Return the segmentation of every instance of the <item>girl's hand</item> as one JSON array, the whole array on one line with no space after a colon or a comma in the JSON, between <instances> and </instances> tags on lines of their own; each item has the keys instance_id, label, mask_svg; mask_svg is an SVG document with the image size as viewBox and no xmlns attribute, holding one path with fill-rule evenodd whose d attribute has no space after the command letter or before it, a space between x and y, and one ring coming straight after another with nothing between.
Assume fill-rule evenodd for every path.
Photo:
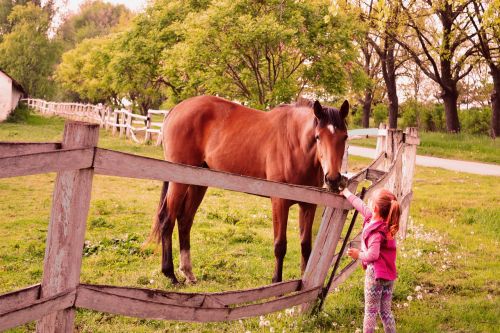
<instances>
[{"instance_id":1,"label":"girl's hand","mask_svg":"<svg viewBox=\"0 0 500 333\"><path fill-rule=\"evenodd\" d=\"M359 258L359 254L360 250L355 248L350 248L347 250L347 254L352 258L356 260Z\"/></svg>"},{"instance_id":2,"label":"girl's hand","mask_svg":"<svg viewBox=\"0 0 500 333\"><path fill-rule=\"evenodd\" d=\"M342 195L346 198L348 198L351 193L348 188L344 188L340 193Z\"/></svg>"}]
</instances>

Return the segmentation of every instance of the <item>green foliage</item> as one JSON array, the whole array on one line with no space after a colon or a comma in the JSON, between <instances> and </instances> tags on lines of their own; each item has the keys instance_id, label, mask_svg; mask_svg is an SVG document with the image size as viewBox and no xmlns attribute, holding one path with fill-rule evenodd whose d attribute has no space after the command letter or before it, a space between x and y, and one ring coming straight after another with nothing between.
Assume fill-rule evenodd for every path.
<instances>
[{"instance_id":1,"label":"green foliage","mask_svg":"<svg viewBox=\"0 0 500 333\"><path fill-rule=\"evenodd\" d=\"M116 5L100 0L91 0L83 3L77 13L72 14L64 20L58 29L57 35L65 45L66 49L72 48L77 44L81 42L85 39L90 39L106 35L117 29L117 27L125 25L131 20L132 14L124 5Z\"/></svg>"},{"instance_id":2,"label":"green foliage","mask_svg":"<svg viewBox=\"0 0 500 333\"><path fill-rule=\"evenodd\" d=\"M49 98L53 93L53 85L51 81L51 75L58 57L59 51L58 44L48 38L48 32L50 25L50 21L49 14L38 6L30 3L24 6L15 6L12 10L8 17L8 22L12 27L11 31L3 36L3 40L0 44L0 67L12 76L24 87L28 94L34 97Z\"/></svg>"},{"instance_id":3,"label":"green foliage","mask_svg":"<svg viewBox=\"0 0 500 333\"><path fill-rule=\"evenodd\" d=\"M492 111L488 106L487 108L476 108L467 110L463 110L459 111L459 117L462 129L465 133L475 134L488 135L490 130L491 115Z\"/></svg>"},{"instance_id":4,"label":"green foliage","mask_svg":"<svg viewBox=\"0 0 500 333\"><path fill-rule=\"evenodd\" d=\"M373 114L374 122L377 127L381 123L386 123L388 118L388 109L386 105L381 103L379 103L373 107Z\"/></svg>"},{"instance_id":5,"label":"green foliage","mask_svg":"<svg viewBox=\"0 0 500 333\"><path fill-rule=\"evenodd\" d=\"M5 121L8 123L24 123L28 120L31 111L27 105L23 103L19 103L17 107L11 112Z\"/></svg>"},{"instance_id":6,"label":"green foliage","mask_svg":"<svg viewBox=\"0 0 500 333\"><path fill-rule=\"evenodd\" d=\"M261 2L241 0L234 1L222 0L213 3L205 11L198 13L190 13L184 21L178 25L179 33L183 41L166 50L163 60L167 77L180 70L189 94L204 92L248 102L251 106L266 108L284 102L289 102L307 86L317 94L344 94L348 85L348 73L346 63L354 59L354 49L351 42L355 30L350 21L338 19L333 23L326 23L324 17L328 14L326 2L267 1Z\"/></svg>"}]
</instances>

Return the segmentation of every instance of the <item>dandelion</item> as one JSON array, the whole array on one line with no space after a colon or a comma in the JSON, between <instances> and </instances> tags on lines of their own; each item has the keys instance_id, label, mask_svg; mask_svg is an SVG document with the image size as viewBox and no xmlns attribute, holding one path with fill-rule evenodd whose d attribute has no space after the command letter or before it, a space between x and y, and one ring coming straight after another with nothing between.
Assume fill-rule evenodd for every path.
<instances>
[{"instance_id":1,"label":"dandelion","mask_svg":"<svg viewBox=\"0 0 500 333\"><path fill-rule=\"evenodd\" d=\"M422 287L418 285L418 286L415 287L415 291L418 292L422 289Z\"/></svg>"},{"instance_id":2,"label":"dandelion","mask_svg":"<svg viewBox=\"0 0 500 333\"><path fill-rule=\"evenodd\" d=\"M333 322L332 324L335 328L338 324L336 322Z\"/></svg>"},{"instance_id":3,"label":"dandelion","mask_svg":"<svg viewBox=\"0 0 500 333\"><path fill-rule=\"evenodd\" d=\"M270 327L269 331L270 329L270 333L274 333L275 331L276 330L272 327Z\"/></svg>"},{"instance_id":4,"label":"dandelion","mask_svg":"<svg viewBox=\"0 0 500 333\"><path fill-rule=\"evenodd\" d=\"M398 307L396 308L400 308L401 306L402 305L398 303L396 306Z\"/></svg>"},{"instance_id":5,"label":"dandelion","mask_svg":"<svg viewBox=\"0 0 500 333\"><path fill-rule=\"evenodd\" d=\"M266 318L262 315L259 317L260 321L264 321L265 319Z\"/></svg>"},{"instance_id":6,"label":"dandelion","mask_svg":"<svg viewBox=\"0 0 500 333\"><path fill-rule=\"evenodd\" d=\"M408 307L409 305L409 304L405 302L403 305L403 307Z\"/></svg>"},{"instance_id":7,"label":"dandelion","mask_svg":"<svg viewBox=\"0 0 500 333\"><path fill-rule=\"evenodd\" d=\"M418 301L419 300L422 300L423 298L423 296L420 292L417 296Z\"/></svg>"},{"instance_id":8,"label":"dandelion","mask_svg":"<svg viewBox=\"0 0 500 333\"><path fill-rule=\"evenodd\" d=\"M459 255L458 254L457 259L461 259L462 257L463 256Z\"/></svg>"},{"instance_id":9,"label":"dandelion","mask_svg":"<svg viewBox=\"0 0 500 333\"><path fill-rule=\"evenodd\" d=\"M442 265L442 269L445 270L447 269L447 266L446 265Z\"/></svg>"},{"instance_id":10,"label":"dandelion","mask_svg":"<svg viewBox=\"0 0 500 333\"><path fill-rule=\"evenodd\" d=\"M351 321L351 325L355 326L353 325L355 325L355 321Z\"/></svg>"},{"instance_id":11,"label":"dandelion","mask_svg":"<svg viewBox=\"0 0 500 333\"><path fill-rule=\"evenodd\" d=\"M264 323L265 326L270 326L270 321L268 320L267 319Z\"/></svg>"},{"instance_id":12,"label":"dandelion","mask_svg":"<svg viewBox=\"0 0 500 333\"><path fill-rule=\"evenodd\" d=\"M281 319L282 315L282 313L279 313L277 316L278 319Z\"/></svg>"},{"instance_id":13,"label":"dandelion","mask_svg":"<svg viewBox=\"0 0 500 333\"><path fill-rule=\"evenodd\" d=\"M243 324L243 322L240 318L239 322L242 326Z\"/></svg>"},{"instance_id":14,"label":"dandelion","mask_svg":"<svg viewBox=\"0 0 500 333\"><path fill-rule=\"evenodd\" d=\"M408 297L407 295L407 300L411 302L413 299L413 298L410 294Z\"/></svg>"},{"instance_id":15,"label":"dandelion","mask_svg":"<svg viewBox=\"0 0 500 333\"><path fill-rule=\"evenodd\" d=\"M153 284L155 282L152 278L149 282L151 283L149 284Z\"/></svg>"}]
</instances>

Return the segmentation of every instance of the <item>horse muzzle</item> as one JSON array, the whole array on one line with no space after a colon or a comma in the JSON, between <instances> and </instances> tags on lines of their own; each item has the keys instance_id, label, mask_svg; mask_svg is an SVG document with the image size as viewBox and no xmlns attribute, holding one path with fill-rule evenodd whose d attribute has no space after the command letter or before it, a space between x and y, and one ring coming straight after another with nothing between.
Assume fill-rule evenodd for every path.
<instances>
[{"instance_id":1,"label":"horse muzzle","mask_svg":"<svg viewBox=\"0 0 500 333\"><path fill-rule=\"evenodd\" d=\"M334 193L338 193L342 190L347 187L348 178L340 174L339 173L338 177L333 180L325 176L325 183L330 191Z\"/></svg>"}]
</instances>

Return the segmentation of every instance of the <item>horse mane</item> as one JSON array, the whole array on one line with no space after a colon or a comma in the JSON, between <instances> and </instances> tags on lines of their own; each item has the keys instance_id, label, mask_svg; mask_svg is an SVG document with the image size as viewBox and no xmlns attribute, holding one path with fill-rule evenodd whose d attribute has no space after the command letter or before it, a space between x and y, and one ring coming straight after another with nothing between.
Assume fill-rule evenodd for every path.
<instances>
[{"instance_id":1,"label":"horse mane","mask_svg":"<svg viewBox=\"0 0 500 333\"><path fill-rule=\"evenodd\" d=\"M320 120L320 124L321 126L330 124L337 128L341 130L347 130L347 119L343 119L340 113L340 110L334 107L326 106L322 105L325 118ZM294 106L301 107L308 107L313 109L314 105L314 101L309 99L304 98L300 98L295 102Z\"/></svg>"}]
</instances>

